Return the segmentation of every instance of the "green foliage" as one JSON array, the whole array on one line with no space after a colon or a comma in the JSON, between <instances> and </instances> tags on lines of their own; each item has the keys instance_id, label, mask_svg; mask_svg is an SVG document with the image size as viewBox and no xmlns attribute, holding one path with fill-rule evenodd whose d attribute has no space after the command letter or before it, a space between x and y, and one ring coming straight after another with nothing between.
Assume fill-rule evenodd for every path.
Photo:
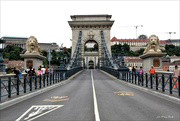
<instances>
[{"instance_id":1,"label":"green foliage","mask_svg":"<svg viewBox=\"0 0 180 121\"><path fill-rule=\"evenodd\" d=\"M124 45L118 44L120 45L114 44L116 45L111 46L111 51L113 55L118 56L119 53L121 53L122 49L123 46L124 48L125 53L129 53L130 48L128 44L127 46L126 42Z\"/></svg>"},{"instance_id":2,"label":"green foliage","mask_svg":"<svg viewBox=\"0 0 180 121\"><path fill-rule=\"evenodd\" d=\"M177 55L175 56L180 56L180 47L179 47L172 45L166 45L165 47L165 51L162 51L168 53L166 54L170 56Z\"/></svg>"},{"instance_id":3,"label":"green foliage","mask_svg":"<svg viewBox=\"0 0 180 121\"><path fill-rule=\"evenodd\" d=\"M51 55L52 55L52 59L50 63L52 63L50 64L60 65L60 52L56 52L55 50L52 50ZM48 56L48 52L46 51L42 51L43 56L44 56L47 58L43 60L43 65L44 65L48 67L49 65ZM64 48L63 51L64 49L63 54L64 56L63 59L66 55L68 59L69 56L70 58L71 52L71 48L66 48L65 46Z\"/></svg>"},{"instance_id":4,"label":"green foliage","mask_svg":"<svg viewBox=\"0 0 180 121\"><path fill-rule=\"evenodd\" d=\"M4 58L6 58L10 60L22 60L24 59L20 57L20 54L23 54L24 52L22 48L17 46L12 45L8 45L4 48L3 57Z\"/></svg>"},{"instance_id":5,"label":"green foliage","mask_svg":"<svg viewBox=\"0 0 180 121\"><path fill-rule=\"evenodd\" d=\"M7 74L10 74L11 72L11 68L6 68L6 70L5 70Z\"/></svg>"},{"instance_id":6,"label":"green foliage","mask_svg":"<svg viewBox=\"0 0 180 121\"><path fill-rule=\"evenodd\" d=\"M127 55L130 56L138 56L143 55L143 53L145 49L144 48L140 48L140 50L134 51L130 51L129 46L130 45L125 44L123 45L119 44L118 46L117 44L112 46L111 47L112 54L115 54L113 55L118 56L119 53L121 53L122 49L120 48L124 47L125 49L124 48L125 53L129 54ZM167 53L167 55L172 56L173 55L180 56L180 47L179 47L172 45L166 45L165 48L165 50L160 50L163 52Z\"/></svg>"},{"instance_id":7,"label":"green foliage","mask_svg":"<svg viewBox=\"0 0 180 121\"><path fill-rule=\"evenodd\" d=\"M140 50L135 51L135 52L131 50L130 49L129 45L125 43L124 45L119 44L118 46L117 44L112 46L111 47L112 54L115 54L113 55L118 56L119 52L120 54L122 50L122 47L124 47L124 50L126 54L127 52L128 56L139 56L143 54L144 50L144 48L140 48Z\"/></svg>"},{"instance_id":8,"label":"green foliage","mask_svg":"<svg viewBox=\"0 0 180 121\"><path fill-rule=\"evenodd\" d=\"M48 53L47 51L43 50L42 53L43 56L47 57Z\"/></svg>"}]
</instances>

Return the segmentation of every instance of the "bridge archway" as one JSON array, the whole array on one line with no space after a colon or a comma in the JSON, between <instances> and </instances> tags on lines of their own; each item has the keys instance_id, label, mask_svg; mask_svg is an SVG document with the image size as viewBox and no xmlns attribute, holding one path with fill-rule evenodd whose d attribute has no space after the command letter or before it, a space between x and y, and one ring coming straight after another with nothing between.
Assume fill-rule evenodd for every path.
<instances>
[{"instance_id":1,"label":"bridge archway","mask_svg":"<svg viewBox=\"0 0 180 121\"><path fill-rule=\"evenodd\" d=\"M74 63L80 63L81 66L87 68L89 67L89 62L91 59L94 63L94 68L99 67L101 67L102 63L102 59L103 57L110 58L111 54L110 32L110 31L114 21L109 20L111 19L111 15L103 14L105 15L75 15L71 16L72 21L68 21L69 24L72 30L72 49L71 56L72 60L73 60L71 65ZM95 48L86 48L86 45L89 43L95 43L97 47L96 50L97 51L90 51L94 49ZM74 62L77 61L79 62Z\"/></svg>"}]
</instances>

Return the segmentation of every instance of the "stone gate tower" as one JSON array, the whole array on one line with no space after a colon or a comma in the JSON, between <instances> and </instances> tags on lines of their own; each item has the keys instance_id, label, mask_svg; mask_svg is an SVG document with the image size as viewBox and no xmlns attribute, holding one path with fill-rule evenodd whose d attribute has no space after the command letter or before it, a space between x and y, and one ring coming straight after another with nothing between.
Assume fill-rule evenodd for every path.
<instances>
[{"instance_id":1,"label":"stone gate tower","mask_svg":"<svg viewBox=\"0 0 180 121\"><path fill-rule=\"evenodd\" d=\"M111 19L111 15L104 14L102 15L72 15L71 17L72 21L68 21L69 24L72 30L72 49L71 56L72 58L75 51L78 40L79 32L82 31L81 41L80 45L81 51L78 53L81 58L82 58L81 62L82 66L86 66L86 68L90 68L89 67L90 62L93 63L93 67L95 68L99 62L99 66L101 66L102 60L101 58L104 53L101 35L101 31L103 31L104 35L104 39L107 46L107 50L109 50L109 54L111 55L111 50L110 35L110 31L114 21L110 20ZM89 41L93 41L97 43L98 47L98 51L96 52L85 52L85 44Z\"/></svg>"}]
</instances>

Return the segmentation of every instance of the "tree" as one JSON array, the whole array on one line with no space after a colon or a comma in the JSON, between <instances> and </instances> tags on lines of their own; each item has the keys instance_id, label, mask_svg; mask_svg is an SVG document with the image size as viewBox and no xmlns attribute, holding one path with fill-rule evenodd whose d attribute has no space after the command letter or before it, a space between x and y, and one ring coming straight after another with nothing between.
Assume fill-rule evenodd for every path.
<instances>
[{"instance_id":1,"label":"tree","mask_svg":"<svg viewBox=\"0 0 180 121\"><path fill-rule=\"evenodd\" d=\"M3 56L4 58L8 58L10 60L22 60L24 59L20 57L20 54L23 54L24 52L22 48L17 46L11 45L7 45L4 49Z\"/></svg>"}]
</instances>

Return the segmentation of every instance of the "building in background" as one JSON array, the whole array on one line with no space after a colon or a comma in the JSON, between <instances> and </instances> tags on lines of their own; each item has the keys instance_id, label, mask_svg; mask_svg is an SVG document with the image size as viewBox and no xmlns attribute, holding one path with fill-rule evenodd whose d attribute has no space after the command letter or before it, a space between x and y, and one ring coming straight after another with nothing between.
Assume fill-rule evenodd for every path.
<instances>
[{"instance_id":1,"label":"building in background","mask_svg":"<svg viewBox=\"0 0 180 121\"><path fill-rule=\"evenodd\" d=\"M132 68L133 66L136 67L136 65L138 70L141 69L139 68L143 66L143 60L139 57L124 57L125 65L127 67L131 66Z\"/></svg>"},{"instance_id":2,"label":"building in background","mask_svg":"<svg viewBox=\"0 0 180 121\"><path fill-rule=\"evenodd\" d=\"M27 48L25 47L27 39L29 38L25 37L15 37L3 36L5 37L1 37L5 40L6 40L5 47L8 45L14 45L22 48L23 49Z\"/></svg>"},{"instance_id":3,"label":"building in background","mask_svg":"<svg viewBox=\"0 0 180 121\"><path fill-rule=\"evenodd\" d=\"M48 51L48 50L50 47L52 51L53 50L58 51L59 50L59 46L55 43L54 42L52 43L38 43L38 44L43 52L44 49L44 51Z\"/></svg>"},{"instance_id":4,"label":"building in background","mask_svg":"<svg viewBox=\"0 0 180 121\"><path fill-rule=\"evenodd\" d=\"M162 57L162 67L163 71L169 71L170 60L171 60L170 56L168 54L166 57Z\"/></svg>"},{"instance_id":5,"label":"building in background","mask_svg":"<svg viewBox=\"0 0 180 121\"><path fill-rule=\"evenodd\" d=\"M170 61L172 64L175 60L176 61L180 60L180 56L174 56L176 55L170 57Z\"/></svg>"},{"instance_id":6,"label":"building in background","mask_svg":"<svg viewBox=\"0 0 180 121\"><path fill-rule=\"evenodd\" d=\"M119 44L124 45L125 43L129 45L130 46L130 50L135 51L141 49L139 48L143 48L145 49L147 45L148 38L144 37L140 37L143 35L141 35L137 38L139 39L118 39L115 37L114 36L111 40L111 46L117 44ZM174 45L175 46L179 46L180 48L180 39L170 39L172 40L168 39L170 40L160 40L160 49L163 49L164 50L165 45L170 44Z\"/></svg>"},{"instance_id":7,"label":"building in background","mask_svg":"<svg viewBox=\"0 0 180 121\"><path fill-rule=\"evenodd\" d=\"M175 67L175 65L177 65L180 71L180 60L176 60L178 61L172 61L174 62L170 63L169 67L169 71L173 72Z\"/></svg>"},{"instance_id":8,"label":"building in background","mask_svg":"<svg viewBox=\"0 0 180 121\"><path fill-rule=\"evenodd\" d=\"M24 49L26 49L26 42L28 38L29 37L15 37L3 36L5 37L1 37L5 40L6 40L5 47L8 45L15 45L20 47ZM38 43L38 44L43 52L43 50L46 51L50 48L53 50L57 51L59 48L59 47L56 43L52 42L54 43Z\"/></svg>"},{"instance_id":9,"label":"building in background","mask_svg":"<svg viewBox=\"0 0 180 121\"><path fill-rule=\"evenodd\" d=\"M169 39L164 41L168 42L166 43L170 45L171 44L173 44L175 46L179 46L180 48L180 39Z\"/></svg>"},{"instance_id":10,"label":"building in background","mask_svg":"<svg viewBox=\"0 0 180 121\"><path fill-rule=\"evenodd\" d=\"M9 61L7 65L7 68L14 68L15 67L22 71L24 71L24 61L20 60L14 61L16 60L12 61Z\"/></svg>"},{"instance_id":11,"label":"building in background","mask_svg":"<svg viewBox=\"0 0 180 121\"><path fill-rule=\"evenodd\" d=\"M7 68L9 61L9 59L3 59L5 66L5 70Z\"/></svg>"}]
</instances>

